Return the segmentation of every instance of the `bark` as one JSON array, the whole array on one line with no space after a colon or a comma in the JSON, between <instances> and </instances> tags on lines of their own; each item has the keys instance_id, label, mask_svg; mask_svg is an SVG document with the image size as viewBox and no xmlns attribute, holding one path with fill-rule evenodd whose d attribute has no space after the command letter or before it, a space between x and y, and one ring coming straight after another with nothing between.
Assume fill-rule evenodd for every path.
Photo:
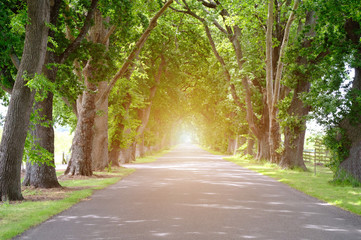
<instances>
[{"instance_id":1,"label":"bark","mask_svg":"<svg viewBox=\"0 0 361 240\"><path fill-rule=\"evenodd\" d=\"M259 138L257 138L257 154L256 159L260 161L261 160L266 160L270 159L270 153L269 140L269 136L267 132L264 132L266 133Z\"/></svg>"},{"instance_id":2,"label":"bark","mask_svg":"<svg viewBox=\"0 0 361 240\"><path fill-rule=\"evenodd\" d=\"M92 175L92 170L103 170L108 164L108 95L105 96L103 101L97 105L95 104L107 87L107 82L100 82L96 85L90 81L94 81L94 76L97 70L93 65L93 59L89 59L85 68L82 73L85 79L85 84L87 88L84 92L82 97L78 102L78 120L75 134L72 146L72 156L65 174L76 175ZM89 34L89 38L93 43L102 44L105 42L107 48L108 40L103 37L108 35L109 30L105 27L104 23L108 19L104 19L97 8L94 15L94 24L91 29Z\"/></svg>"},{"instance_id":3,"label":"bark","mask_svg":"<svg viewBox=\"0 0 361 240\"><path fill-rule=\"evenodd\" d=\"M307 171L307 169L304 163L303 156L304 142L305 138L306 124L306 120L302 120L302 125L298 126L293 129L289 129L287 126L284 133L285 137L284 146L284 152L281 159L280 165L284 168L291 168L299 167ZM294 91L294 94L290 106L288 110L288 114L296 116L301 119L308 115L309 111L309 107L304 104L300 98L300 94L309 91L310 87L310 82L307 81L307 77L306 76L302 78L300 76L298 83Z\"/></svg>"},{"instance_id":4,"label":"bark","mask_svg":"<svg viewBox=\"0 0 361 240\"><path fill-rule=\"evenodd\" d=\"M37 123L32 134L35 140L34 143L37 144L53 156L51 163L55 166L54 155L54 139L53 118L53 93L49 92L44 100L45 101L35 103L33 107L33 112L37 112L41 120L41 123ZM44 164L33 164L27 163L25 179L22 184L25 186L32 186L38 188L54 188L61 187L57 179L55 167L54 167ZM51 6L50 15L50 21L55 27L57 24L59 11L62 1L58 0ZM55 82L57 70L54 66L50 69L43 67L43 73L51 82ZM55 53L50 51L46 53L45 65L55 62ZM49 36L54 37L54 32L49 30Z\"/></svg>"},{"instance_id":5,"label":"bark","mask_svg":"<svg viewBox=\"0 0 361 240\"><path fill-rule=\"evenodd\" d=\"M135 157L136 145L135 147L136 143L134 142L133 142L126 148L121 149L121 158L120 162L123 163L129 163L133 161L135 161Z\"/></svg>"},{"instance_id":6,"label":"bark","mask_svg":"<svg viewBox=\"0 0 361 240\"><path fill-rule=\"evenodd\" d=\"M40 102L36 102L34 107L35 111L38 111L39 116L48 126L40 124L36 124L33 132L32 130L32 136L33 134L35 141L33 142L43 148L53 155L51 162L53 164L55 164L54 159L54 130L52 126L52 108L53 94L49 92L47 97L44 101ZM27 161L26 170L26 175L22 184L25 186L33 186L37 188L52 188L61 187L57 179L55 167L44 164L31 164Z\"/></svg>"},{"instance_id":7,"label":"bark","mask_svg":"<svg viewBox=\"0 0 361 240\"><path fill-rule=\"evenodd\" d=\"M109 160L109 164L111 164L113 166L120 166L119 162L121 155L120 157L121 151L120 147L115 147L111 149L108 154Z\"/></svg>"},{"instance_id":8,"label":"bark","mask_svg":"<svg viewBox=\"0 0 361 240\"><path fill-rule=\"evenodd\" d=\"M0 147L0 200L4 201L9 200L22 200L20 179L21 165L25 141L29 124L32 105L34 100L34 93L29 88L25 86L26 82L24 78L25 72L29 77L33 77L35 73L40 74L45 60L48 33L48 29L44 23L49 22L50 8L49 0L40 0L38 1L28 1L28 17L29 23L26 27L26 33L23 53L9 105L7 115L5 121L4 130Z\"/></svg>"},{"instance_id":9,"label":"bark","mask_svg":"<svg viewBox=\"0 0 361 240\"><path fill-rule=\"evenodd\" d=\"M356 179L361 182L361 127L361 123L355 123L350 121L353 121L347 118L342 121L340 125L346 132L346 138L350 141L349 154L345 160L341 162L339 169L345 171ZM361 68L357 67L355 70L355 75L353 83L353 89L361 90ZM357 100L354 100L353 105L358 105ZM360 106L356 106L356 108L360 109ZM360 119L360 116L357 118Z\"/></svg>"},{"instance_id":10,"label":"bark","mask_svg":"<svg viewBox=\"0 0 361 240\"><path fill-rule=\"evenodd\" d=\"M254 151L253 150L255 142L253 138L249 137L247 141L247 150L246 154L252 155L252 156L254 155Z\"/></svg>"},{"instance_id":11,"label":"bark","mask_svg":"<svg viewBox=\"0 0 361 240\"><path fill-rule=\"evenodd\" d=\"M273 85L274 87L273 78L273 43L272 39L273 35L273 23L274 19L273 12L273 0L268 0L268 16L267 21L266 44L266 96L267 100L268 112L270 115L269 120L270 122L269 127L269 135L270 157L271 162L278 162L278 157L275 150L279 147L279 142L276 142L280 139L277 133L279 133L279 127L277 122L275 118L276 112L273 106L273 100L274 94Z\"/></svg>"},{"instance_id":12,"label":"bark","mask_svg":"<svg viewBox=\"0 0 361 240\"><path fill-rule=\"evenodd\" d=\"M54 167L44 164L36 165L27 164L27 170L23 185L44 188L61 187L57 180L56 172ZM47 51L46 63L57 63L64 62L69 55L77 48L87 32L90 26L91 20L98 0L93 0L80 34L77 37L60 56L56 56L54 52ZM52 126L44 127L40 125L36 125L36 128L34 138L37 139L35 143L49 152L54 155L54 130ZM35 104L34 111L38 111L42 117L44 122L52 123L53 101L53 94L49 93L47 98L42 102ZM51 6L50 21L52 25L57 26L59 11L63 0L55 0ZM43 72L50 81L55 82L56 80L57 68L53 67L50 70L44 67ZM54 37L54 32L50 30L49 35ZM54 158L51 162L55 165Z\"/></svg>"},{"instance_id":13,"label":"bark","mask_svg":"<svg viewBox=\"0 0 361 240\"><path fill-rule=\"evenodd\" d=\"M228 142L227 153L232 154L234 154L236 148L237 140L233 138L229 137L228 140Z\"/></svg>"},{"instance_id":14,"label":"bark","mask_svg":"<svg viewBox=\"0 0 361 240\"><path fill-rule=\"evenodd\" d=\"M133 142L131 146L130 147L129 152L130 150L130 158L128 159L129 163L134 162L136 159L136 142Z\"/></svg>"},{"instance_id":15,"label":"bark","mask_svg":"<svg viewBox=\"0 0 361 240\"><path fill-rule=\"evenodd\" d=\"M97 113L94 120L94 136L92 144L92 164L93 170L103 170L108 164L108 100L105 100L102 105L96 107L96 111ZM108 82L100 82L98 85L98 91L96 97L100 96L106 87Z\"/></svg>"},{"instance_id":16,"label":"bark","mask_svg":"<svg viewBox=\"0 0 361 240\"><path fill-rule=\"evenodd\" d=\"M91 150L93 139L93 130L95 115L95 93L96 88L95 84L91 83L86 79L91 76L90 64L86 68L85 81L86 91L83 93L81 105L75 133L71 149L71 158L69 162L66 170L64 174L67 175L75 175L92 176L92 171Z\"/></svg>"},{"instance_id":17,"label":"bark","mask_svg":"<svg viewBox=\"0 0 361 240\"><path fill-rule=\"evenodd\" d=\"M268 0L268 15L267 22L266 43L266 88L267 104L269 109L268 112L271 113L273 112L272 106L273 94L273 70L272 57L273 43L272 39L273 35L272 36L273 30L273 23L274 19L273 14L273 7L274 1L272 0ZM269 143L272 145L272 142Z\"/></svg>"},{"instance_id":18,"label":"bark","mask_svg":"<svg viewBox=\"0 0 361 240\"><path fill-rule=\"evenodd\" d=\"M165 148L169 146L168 143L169 143L168 139L168 135L166 134L164 134L161 141L159 150L165 149Z\"/></svg>"},{"instance_id":19,"label":"bark","mask_svg":"<svg viewBox=\"0 0 361 240\"><path fill-rule=\"evenodd\" d=\"M356 122L352 119L361 119L361 107L358 99L359 93L355 94L351 100L351 104L352 103L350 116L346 116L346 118L340 123L340 127L346 131L346 138L350 141L349 154L347 158L340 164L339 169L345 171L349 174L356 179L361 182L361 125L360 121ZM346 22L345 27L347 34L348 39L352 41L354 45L358 46L356 55L357 54L356 58L360 60L361 52L361 48L359 45L359 40L361 36L361 27L359 23L354 21L351 19ZM352 90L358 92L356 91L361 91L361 67L357 66L359 67L355 67L355 76L352 85Z\"/></svg>"},{"instance_id":20,"label":"bark","mask_svg":"<svg viewBox=\"0 0 361 240\"><path fill-rule=\"evenodd\" d=\"M138 143L139 155L140 157L144 157L146 154L146 150L144 140L144 135L143 133L140 137L140 140L141 138L139 145Z\"/></svg>"},{"instance_id":21,"label":"bark","mask_svg":"<svg viewBox=\"0 0 361 240\"><path fill-rule=\"evenodd\" d=\"M271 156L271 162L279 163L280 159L280 155L275 151L279 148L281 140L280 131L280 127L276 119L278 110L276 106L279 100L280 92L280 83L282 76L283 64L282 59L285 53L285 48L287 47L288 43L291 26L295 18L295 14L294 14L298 7L299 1L297 0L295 2L292 10L289 16L282 38L283 38L281 46L278 50L278 58L273 60L272 58L277 49L273 49L273 44L272 37L274 16L273 15L273 0L270 0L268 6L268 19L267 23L266 44L266 75L267 103L269 110L270 117L269 118L270 122L269 127L270 127L269 132L269 140ZM279 26L280 22L276 25ZM274 69L276 72L274 75Z\"/></svg>"},{"instance_id":22,"label":"bark","mask_svg":"<svg viewBox=\"0 0 361 240\"><path fill-rule=\"evenodd\" d=\"M96 105L96 113L94 121L94 133L92 145L92 154L91 152L92 166L93 170L97 170L102 171L108 164L108 95L106 95L104 101ZM103 18L99 10L95 10L94 21L95 23L91 30L90 34L90 38L92 42L104 45L108 50L109 42L109 38L114 30L112 31L113 28L108 29L105 25L105 23L109 23L109 18ZM97 102L107 88L107 81L102 81L97 84L97 92L95 96L95 102Z\"/></svg>"},{"instance_id":23,"label":"bark","mask_svg":"<svg viewBox=\"0 0 361 240\"><path fill-rule=\"evenodd\" d=\"M284 133L285 137L284 146L284 150L283 154L281 158L280 166L284 168L292 168L299 167L307 171L307 169L304 163L303 156L304 143L306 128L306 123L303 118L309 113L310 108L309 106L305 106L300 97L301 94L310 91L310 85L309 78L310 74L296 72L294 77L297 79L297 83L292 100L290 106L288 110L288 114L296 116L298 119L302 119L302 124L298 126L291 130L289 127L286 127ZM305 26L310 26L310 30L305 36L311 37L315 35L314 27L316 23L316 19L312 11L307 13L306 17ZM301 66L306 66L308 64L314 64L318 62L307 62L307 58L299 56L295 63ZM309 47L309 41L306 37L303 42L304 48ZM316 59L321 59L325 53L320 53ZM305 27L301 24L299 27L299 33Z\"/></svg>"}]
</instances>

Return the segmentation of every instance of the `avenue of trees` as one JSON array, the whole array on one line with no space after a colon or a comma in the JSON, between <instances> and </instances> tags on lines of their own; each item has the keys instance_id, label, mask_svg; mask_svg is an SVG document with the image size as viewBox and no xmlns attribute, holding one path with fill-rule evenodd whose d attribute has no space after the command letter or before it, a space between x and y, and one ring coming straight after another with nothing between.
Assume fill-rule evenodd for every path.
<instances>
[{"instance_id":1,"label":"avenue of trees","mask_svg":"<svg viewBox=\"0 0 361 240\"><path fill-rule=\"evenodd\" d=\"M74 131L70 160L64 174L89 176L96 170L133 161L137 155L143 156L148 151L161 149L175 144L181 128L195 128L200 144L222 151L234 152L238 146L248 144L243 153L275 163L284 168L306 168L303 159L306 125L306 121L314 117L327 131L325 142L334 155L330 165L337 179L352 178L361 181L361 102L361 3L357 0L174 0L121 0L117 1L105 0L42 0L36 1L6 0L0 3L0 72L1 96L8 109L4 124L0 150L0 200L22 200L21 185L45 188L59 187L54 166L54 124L67 126ZM26 160L26 176L21 184L21 162Z\"/></svg>"}]
</instances>

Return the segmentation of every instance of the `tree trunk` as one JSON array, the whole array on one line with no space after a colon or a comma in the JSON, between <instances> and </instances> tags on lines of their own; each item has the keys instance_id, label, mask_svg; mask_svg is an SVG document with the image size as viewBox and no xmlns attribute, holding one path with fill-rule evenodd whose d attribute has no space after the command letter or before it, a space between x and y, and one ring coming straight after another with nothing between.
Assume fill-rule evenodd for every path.
<instances>
[{"instance_id":1,"label":"tree trunk","mask_svg":"<svg viewBox=\"0 0 361 240\"><path fill-rule=\"evenodd\" d=\"M139 147L138 146L139 151L139 155L140 157L144 157L146 155L146 151L144 143L144 134L142 134L140 142L138 145Z\"/></svg>"},{"instance_id":2,"label":"tree trunk","mask_svg":"<svg viewBox=\"0 0 361 240\"><path fill-rule=\"evenodd\" d=\"M134 162L136 159L136 142L133 142L130 148L130 157L129 162Z\"/></svg>"},{"instance_id":3,"label":"tree trunk","mask_svg":"<svg viewBox=\"0 0 361 240\"><path fill-rule=\"evenodd\" d=\"M138 117L141 121L141 125L138 127L137 131L137 135L134 140L132 149L134 157L131 158L131 161L135 161L136 159L137 139L138 141L139 136L143 136L144 138L144 132L149 121L150 114L152 105L152 102L154 98L159 84L161 79L162 74L164 70L166 63L165 59L163 55L161 55L161 61L155 76L154 77L155 82L154 87L153 85L150 89L149 99L148 97L149 104L146 108L142 109L138 109ZM145 152L144 151L144 141L143 144L143 148L141 151Z\"/></svg>"},{"instance_id":4,"label":"tree trunk","mask_svg":"<svg viewBox=\"0 0 361 240\"><path fill-rule=\"evenodd\" d=\"M110 150L112 151L109 151L108 155L109 159L109 163L113 166L120 166L119 162L120 158L121 151L120 147L115 147Z\"/></svg>"},{"instance_id":5,"label":"tree trunk","mask_svg":"<svg viewBox=\"0 0 361 240\"><path fill-rule=\"evenodd\" d=\"M230 137L229 136L228 141L227 153L232 154L234 154L236 147L236 139Z\"/></svg>"},{"instance_id":6,"label":"tree trunk","mask_svg":"<svg viewBox=\"0 0 361 240\"><path fill-rule=\"evenodd\" d=\"M288 110L288 114L295 116L300 119L302 119L302 124L299 126L295 126L293 130L288 127L286 127L285 131L284 152L281 159L280 165L284 168L290 168L299 167L305 170L307 169L304 163L303 158L303 152L305 135L306 127L306 122L303 118L307 115L309 111L309 107L304 105L304 104L300 98L300 94L303 93L308 92L310 88L310 82L307 81L307 76L298 76L299 81L294 91L294 94L290 106Z\"/></svg>"},{"instance_id":7,"label":"tree trunk","mask_svg":"<svg viewBox=\"0 0 361 240\"><path fill-rule=\"evenodd\" d=\"M92 176L92 167L91 150L93 139L94 124L95 114L95 96L94 91L96 90L96 86L92 83L86 80L85 81L85 86L88 88L83 93L81 106L79 110L79 113L76 130L73 141L71 149L71 158L68 164L68 166L64 174L73 175L77 175Z\"/></svg>"},{"instance_id":8,"label":"tree trunk","mask_svg":"<svg viewBox=\"0 0 361 240\"><path fill-rule=\"evenodd\" d=\"M254 155L254 151L253 150L254 144L255 142L253 138L249 137L248 139L247 146L247 150L246 154L252 155L252 156Z\"/></svg>"},{"instance_id":9,"label":"tree trunk","mask_svg":"<svg viewBox=\"0 0 361 240\"><path fill-rule=\"evenodd\" d=\"M160 149L159 150L165 149L168 145L168 141L169 143L168 139L168 135L165 133L162 138L161 145L160 144Z\"/></svg>"},{"instance_id":10,"label":"tree trunk","mask_svg":"<svg viewBox=\"0 0 361 240\"><path fill-rule=\"evenodd\" d=\"M270 153L269 140L269 136L268 132L265 132L264 134L260 136L261 137L256 139L258 140L257 143L258 143L257 154L256 159L260 161L261 160L269 160L270 158Z\"/></svg>"},{"instance_id":11,"label":"tree trunk","mask_svg":"<svg viewBox=\"0 0 361 240\"><path fill-rule=\"evenodd\" d=\"M45 164L36 164L32 165L27 163L27 170L23 185L44 188L60 187L56 174L55 167L49 166ZM38 140L35 142L54 156L54 131L53 126L45 127L38 125L37 124L34 138ZM52 123L53 119L52 115L53 109L53 94L49 93L46 99L42 102L35 104L34 111L38 111L43 118L44 122ZM50 16L50 23L56 27L58 20L59 10L62 4L62 0L55 0L51 7ZM55 56L55 52L47 51L46 63L57 63L65 61L66 57L63 53L62 57ZM90 20L92 17L97 1L93 0L87 16L88 20L85 21L82 31L87 32L90 25ZM52 82L56 81L57 68L53 67L50 69L43 67L43 72L48 79ZM73 50L66 49L67 55L74 51L79 46L80 42L84 37L79 34L78 38L71 45ZM49 35L53 38L55 33L53 31L49 31ZM55 165L54 158L51 162Z\"/></svg>"},{"instance_id":12,"label":"tree trunk","mask_svg":"<svg viewBox=\"0 0 361 240\"><path fill-rule=\"evenodd\" d=\"M361 107L358 99L360 95L358 91L361 91L361 67L357 66L355 69L355 76L352 85L352 91L354 91L352 96L351 103L352 103L350 116L346 116L346 118L340 123L340 127L345 130L345 137L350 143L349 150L349 154L345 160L340 163L339 170L345 171L360 182L361 182L361 125L360 121L361 117ZM349 19L345 25L345 31L346 29L348 39L352 41L355 46L358 46L357 51L355 58L360 60L361 52L361 48L359 45L359 40L361 36L361 24L351 19ZM342 174L335 177L342 177ZM358 121L352 120L354 119L358 119Z\"/></svg>"},{"instance_id":13,"label":"tree trunk","mask_svg":"<svg viewBox=\"0 0 361 240\"><path fill-rule=\"evenodd\" d=\"M94 122L94 136L92 146L92 164L93 170L103 170L108 164L108 100L106 99L99 107L98 105L96 111L97 113ZM97 96L101 96L102 92L107 86L107 82L100 82L98 85L98 89Z\"/></svg>"},{"instance_id":14,"label":"tree trunk","mask_svg":"<svg viewBox=\"0 0 361 240\"><path fill-rule=\"evenodd\" d=\"M40 102L36 102L34 107L34 111L38 111L39 116L43 123L47 123L43 127L42 124L36 124L33 132L32 133L35 139L34 143L37 144L52 154L53 157L51 163L55 165L54 158L54 130L52 126L52 109L53 95L50 91L47 97L44 101ZM31 165L28 161L26 169L26 175L23 182L23 186L33 186L39 188L52 188L61 187L57 179L55 167L44 164L35 164Z\"/></svg>"},{"instance_id":15,"label":"tree trunk","mask_svg":"<svg viewBox=\"0 0 361 240\"><path fill-rule=\"evenodd\" d=\"M349 174L356 179L361 182L361 122L354 123L348 117L340 123L340 127L346 131L346 138L350 141L349 154L345 160L340 163L339 170L343 170ZM355 67L355 76L353 82L352 90L361 91L361 67ZM351 111L355 112L352 114L358 114L357 119L360 119L360 111L361 107L357 99L358 95L355 94L354 99L352 99L352 104ZM337 173L336 177L343 177L342 174ZM361 54L361 49L359 49L359 54Z\"/></svg>"},{"instance_id":16,"label":"tree trunk","mask_svg":"<svg viewBox=\"0 0 361 240\"><path fill-rule=\"evenodd\" d=\"M307 169L304 162L303 155L304 144L306 123L304 122L303 130L301 130L295 135L289 131L285 131L285 148L280 165L283 168L294 169L292 168L299 167L303 169L303 170L307 170Z\"/></svg>"},{"instance_id":17,"label":"tree trunk","mask_svg":"<svg viewBox=\"0 0 361 240\"><path fill-rule=\"evenodd\" d=\"M121 163L129 163L135 160L135 149L134 144L135 146L134 142L128 146L128 148L122 149L121 150Z\"/></svg>"},{"instance_id":18,"label":"tree trunk","mask_svg":"<svg viewBox=\"0 0 361 240\"><path fill-rule=\"evenodd\" d=\"M11 200L22 200L20 179L21 165L25 141L29 124L30 117L32 106L34 99L34 92L25 86L26 82L24 78L24 74L32 78L36 73L40 74L45 60L48 32L45 22L49 22L50 8L49 0L40 0L38 1L27 1L28 11L28 23L26 27L26 33L23 54L12 93L5 122L2 140L0 146L0 198L2 201Z\"/></svg>"},{"instance_id":19,"label":"tree trunk","mask_svg":"<svg viewBox=\"0 0 361 240\"><path fill-rule=\"evenodd\" d=\"M113 139L111 143L111 147L109 152L108 153L108 160L112 165L113 166L120 166L119 162L121 162L122 156L121 142L120 139ZM121 135L124 129L124 125L120 123L118 126L116 131ZM119 136L116 136L116 138L119 138Z\"/></svg>"}]
</instances>

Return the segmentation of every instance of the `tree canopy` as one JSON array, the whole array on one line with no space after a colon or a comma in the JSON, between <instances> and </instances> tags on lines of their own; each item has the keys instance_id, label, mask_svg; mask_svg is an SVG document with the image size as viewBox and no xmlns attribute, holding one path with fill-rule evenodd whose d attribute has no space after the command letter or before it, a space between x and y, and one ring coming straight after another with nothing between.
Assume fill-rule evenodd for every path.
<instances>
[{"instance_id":1,"label":"tree canopy","mask_svg":"<svg viewBox=\"0 0 361 240\"><path fill-rule=\"evenodd\" d=\"M335 179L361 179L361 164L358 153L361 148L359 140L360 99L361 5L358 1L294 0L244 1L192 0L164 1L130 0L112 1L104 0L82 1L44 1L49 19L43 21L46 27L41 36L47 39L41 70L35 74L21 68L26 60L27 38L32 26L30 15L41 16L41 9L32 11L30 2L8 0L0 5L1 39L0 43L1 97L10 101L0 152L9 154L10 130L11 117L16 110L9 107L19 93L14 88L21 77L24 91L31 93L26 103L30 104L23 114L24 127L19 127L28 138L27 144L19 145L19 152L7 158L18 159L12 170L18 172L24 150L28 161L28 169L39 167L33 174L27 173L25 184L43 187L57 187L54 165L53 127L55 123L71 128L74 133L71 158L65 174L80 175L91 175L93 170L103 170L107 165L128 162L152 149L158 149L175 144L182 130L192 129L194 138L198 143L220 151L234 152L243 144L248 143L248 150L242 153L253 154L256 159L269 161L286 168L306 168L303 158L306 122L313 118L327 129L326 143L334 155L330 165L335 174ZM12 180L7 179L4 170L8 160L0 157L0 180L19 182L19 176ZM2 199L21 198L21 194L10 194L5 182L0 189ZM33 128L28 129L29 120Z\"/></svg>"}]
</instances>

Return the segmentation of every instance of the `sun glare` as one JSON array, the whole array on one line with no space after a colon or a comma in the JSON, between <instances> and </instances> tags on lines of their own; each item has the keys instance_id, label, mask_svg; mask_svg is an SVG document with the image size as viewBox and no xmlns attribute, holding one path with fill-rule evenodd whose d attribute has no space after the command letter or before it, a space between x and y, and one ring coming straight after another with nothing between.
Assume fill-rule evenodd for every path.
<instances>
[{"instance_id":1,"label":"sun glare","mask_svg":"<svg viewBox=\"0 0 361 240\"><path fill-rule=\"evenodd\" d=\"M180 136L180 142L183 143L192 143L193 141L192 134L188 132L183 132Z\"/></svg>"}]
</instances>

